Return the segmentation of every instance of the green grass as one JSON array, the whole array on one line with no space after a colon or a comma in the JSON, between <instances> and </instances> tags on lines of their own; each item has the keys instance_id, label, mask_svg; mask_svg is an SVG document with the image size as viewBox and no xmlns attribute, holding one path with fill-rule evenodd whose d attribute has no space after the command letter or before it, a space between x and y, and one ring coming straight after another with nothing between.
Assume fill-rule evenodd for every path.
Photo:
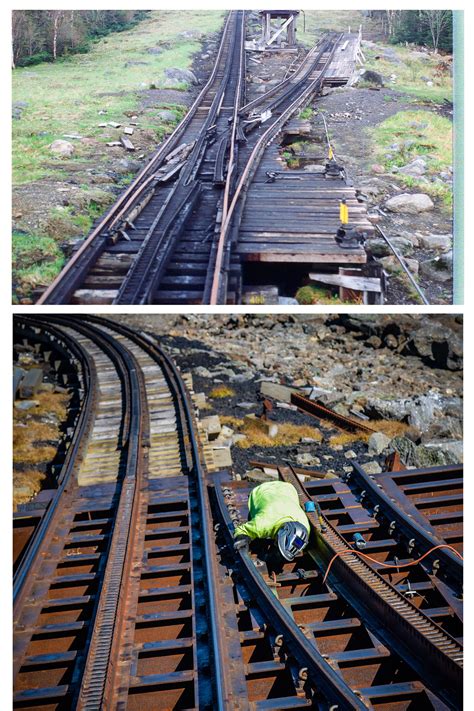
<instances>
[{"instance_id":1,"label":"green grass","mask_svg":"<svg viewBox=\"0 0 474 711\"><path fill-rule=\"evenodd\" d=\"M452 146L453 132L451 120L429 111L418 110L414 111L402 111L388 118L371 131L372 136L375 146L375 156L377 161L383 164L388 172L394 167L402 167L417 157L424 157L427 162L426 177L435 176L449 168L452 164ZM444 206L449 209L452 205L452 187L448 184L425 182L414 177L395 172L393 177L406 187L419 190L441 200ZM394 150L389 147L397 143L400 149ZM412 143L405 147L406 140Z\"/></svg>"},{"instance_id":2,"label":"green grass","mask_svg":"<svg viewBox=\"0 0 474 711\"><path fill-rule=\"evenodd\" d=\"M306 29L304 32L304 18L302 12L297 21L297 36L298 40L309 46L314 44L321 36L325 31L348 31L349 25L352 31L357 31L362 23L364 29L369 29L372 25L372 21L364 16L361 11L341 10L305 10L305 21Z\"/></svg>"},{"instance_id":3,"label":"green grass","mask_svg":"<svg viewBox=\"0 0 474 711\"><path fill-rule=\"evenodd\" d=\"M130 116L139 112L137 136L141 131L148 149L170 134L188 110L180 103L168 103L140 110L143 91L164 85L166 68L190 68L194 54L200 50L202 36L219 31L222 26L224 11L179 11L152 11L147 19L128 31L112 34L94 43L89 53L74 55L57 61L12 70L13 102L25 102L21 117L12 121L12 166L14 186L27 185L43 179L68 180L81 176L81 187L73 195L83 199L73 206L49 208L40 228L30 235L13 234L13 268L16 299L29 297L34 286L49 284L59 271L64 261L57 243L88 233L94 221L111 201L103 200L98 204L87 198L95 186L85 184L84 171L91 168L113 169L104 143L118 139L120 132L109 127L99 128L100 123L117 122L125 126ZM76 152L69 158L54 157L49 148L54 140L64 138L64 134L78 134L89 141L72 140ZM175 112L175 119L166 121L157 115L163 108ZM135 174L129 172L117 179L117 185L126 186ZM199 35L193 38L179 36L185 31L196 30ZM161 54L151 54L148 49L160 47ZM185 85L179 84L165 88L186 89ZM130 62L143 62L136 65L124 66Z\"/></svg>"},{"instance_id":4,"label":"green grass","mask_svg":"<svg viewBox=\"0 0 474 711\"><path fill-rule=\"evenodd\" d=\"M130 30L108 36L96 43L88 54L72 56L54 63L46 63L13 70L13 102L28 102L20 120L13 120L13 185L23 184L57 173L44 162L68 165L71 159L53 159L48 147L55 139L62 138L64 133L73 133L102 141L111 140L103 134L111 132L98 127L98 123L112 121L123 124L125 114L134 112L139 107L139 93L153 85L158 86L163 83L165 69L175 67L190 68L192 57L200 48L200 40L180 37L180 33L189 28L205 34L218 31L222 24L223 11L184 11L153 11L149 18ZM89 148L75 141L76 152L72 160L94 159ZM156 130L157 126L151 115L140 126ZM164 51L158 55L150 54L147 48L161 46ZM147 62L143 65L123 66L130 61ZM98 114L99 110L106 110L104 117ZM180 115L185 110L180 106Z\"/></svg>"},{"instance_id":5,"label":"green grass","mask_svg":"<svg viewBox=\"0 0 474 711\"><path fill-rule=\"evenodd\" d=\"M345 303L336 295L331 293L329 289L318 287L311 285L300 287L297 291L295 297L299 304L304 305L309 305L318 304L327 305L340 304Z\"/></svg>"},{"instance_id":6,"label":"green grass","mask_svg":"<svg viewBox=\"0 0 474 711\"><path fill-rule=\"evenodd\" d=\"M364 48L364 54L366 58L365 68L380 72L387 80L392 75L397 75L394 83L387 81L387 87L409 94L416 100L420 100L442 104L445 99L452 101L453 97L453 82L449 72L440 73L438 68L442 57L426 54L426 59L422 60L412 55L412 50L403 46L395 45L387 45L387 49L395 52L401 63L396 64L383 59L375 59L379 54L374 49ZM432 81L434 86L428 86L426 80Z\"/></svg>"},{"instance_id":7,"label":"green grass","mask_svg":"<svg viewBox=\"0 0 474 711\"><path fill-rule=\"evenodd\" d=\"M312 107L308 106L303 109L299 114L299 118L301 119L308 120L312 118L314 112Z\"/></svg>"},{"instance_id":8,"label":"green grass","mask_svg":"<svg viewBox=\"0 0 474 711\"><path fill-rule=\"evenodd\" d=\"M20 281L26 289L31 289L41 284L49 283L58 274L64 263L64 257L56 242L53 238L41 235L37 235L14 232L12 236L12 247L13 281Z\"/></svg>"}]
</instances>

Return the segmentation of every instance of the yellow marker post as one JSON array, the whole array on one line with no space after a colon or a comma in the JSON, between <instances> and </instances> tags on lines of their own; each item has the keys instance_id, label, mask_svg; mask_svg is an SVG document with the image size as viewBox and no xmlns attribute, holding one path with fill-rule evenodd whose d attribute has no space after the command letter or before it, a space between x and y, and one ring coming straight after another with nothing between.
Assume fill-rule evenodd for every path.
<instances>
[{"instance_id":1,"label":"yellow marker post","mask_svg":"<svg viewBox=\"0 0 474 711\"><path fill-rule=\"evenodd\" d=\"M329 146L328 156L329 160L332 160L334 157L333 151L331 146Z\"/></svg>"},{"instance_id":2,"label":"yellow marker post","mask_svg":"<svg viewBox=\"0 0 474 711\"><path fill-rule=\"evenodd\" d=\"M348 224L349 220L349 216L348 209L344 199L340 203L340 220L343 225Z\"/></svg>"}]
</instances>

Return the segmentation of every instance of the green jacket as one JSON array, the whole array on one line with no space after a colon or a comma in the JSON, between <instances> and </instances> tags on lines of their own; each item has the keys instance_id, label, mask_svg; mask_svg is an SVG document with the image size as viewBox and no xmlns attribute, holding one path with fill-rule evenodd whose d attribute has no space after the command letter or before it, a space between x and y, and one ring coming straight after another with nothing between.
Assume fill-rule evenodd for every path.
<instances>
[{"instance_id":1,"label":"green jacket","mask_svg":"<svg viewBox=\"0 0 474 711\"><path fill-rule=\"evenodd\" d=\"M246 535L252 539L259 538L275 538L282 524L288 521L297 521L303 523L309 534L310 528L307 517L300 505L297 492L292 484L280 481L270 481L262 484L254 488L249 497L249 521L237 527L233 536Z\"/></svg>"}]
</instances>

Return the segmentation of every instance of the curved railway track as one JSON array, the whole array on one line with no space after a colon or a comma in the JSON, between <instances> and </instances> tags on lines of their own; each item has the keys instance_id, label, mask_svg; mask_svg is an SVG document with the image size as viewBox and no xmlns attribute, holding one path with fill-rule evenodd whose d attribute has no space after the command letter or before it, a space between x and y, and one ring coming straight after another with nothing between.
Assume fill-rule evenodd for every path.
<instances>
[{"instance_id":1,"label":"curved railway track","mask_svg":"<svg viewBox=\"0 0 474 711\"><path fill-rule=\"evenodd\" d=\"M263 96L245 105L245 11L230 11L227 17L214 69L207 83L184 119L79 248L56 279L38 300L38 304L88 303L89 294L94 293L94 303L137 304L155 303L160 304L238 303L241 295L241 274L239 261L232 253L234 215L237 202L240 210L245 187L257 168L265 146L275 139L284 123L320 89L325 71L340 39L340 35L330 34L311 50L292 74Z\"/></svg>"},{"instance_id":2,"label":"curved railway track","mask_svg":"<svg viewBox=\"0 0 474 711\"><path fill-rule=\"evenodd\" d=\"M81 438L82 454L71 467L64 490L59 490L53 513L44 530L38 529L30 545L31 554L18 569L24 572L15 597L14 618L15 636L14 659L15 684L14 707L19 708L223 708L226 688L222 664L226 654L218 624L219 616L212 581L215 577L210 534L212 530L189 406L178 372L162 353L144 340L102 322L55 318L54 323L35 321L61 339L79 343L90 374L92 397L85 407L89 433L86 444Z\"/></svg>"},{"instance_id":3,"label":"curved railway track","mask_svg":"<svg viewBox=\"0 0 474 711\"><path fill-rule=\"evenodd\" d=\"M341 480L314 481L303 487L290 469L282 468L279 474L298 488L302 504L313 497L320 503L327 530L321 535L318 519L312 520L314 538L310 550L296 564L268 565L268 573L256 572L253 557L243 552L241 562L255 589L271 586L270 601L277 596L281 603L280 615L286 622L285 644L290 654L293 643L290 632L303 631L311 642L312 666L306 666L308 680L312 679L314 688L321 688L320 670L335 672L340 694L345 689L347 708L358 708L357 702L366 708L461 708L462 671L460 655L462 622L458 616L460 604L448 605L454 594L419 565L407 573L395 566L407 562L400 556L406 545L367 514ZM218 496L221 514L229 530L246 515L249 486L243 483L222 484ZM368 565L355 555L336 558L327 583L324 573L336 552L346 547L354 532L362 532L366 541L365 551L374 558L374 564ZM447 653L452 656L443 663L457 667L457 673L451 677L451 686L442 687L450 673L443 667L430 676L429 666L439 664L438 656ZM425 637L423 658L416 656L417 634L420 629ZM384 589L390 589L384 604L378 599L376 615L370 608L375 598L385 596ZM408 644L401 644L399 639L405 635L410 639ZM335 702L334 688L328 697ZM392 562L396 564L391 568L382 567ZM371 588L361 589L364 581ZM419 625L418 615L424 626Z\"/></svg>"},{"instance_id":4,"label":"curved railway track","mask_svg":"<svg viewBox=\"0 0 474 711\"><path fill-rule=\"evenodd\" d=\"M366 484L356 478L312 481L303 486L291 468L279 468L280 477L296 485L302 504L312 498L321 504L326 530L321 534L318 520L310 514L313 532L309 550L292 563L275 562L262 543L253 554L234 554L230 533L246 512L249 483L232 481L224 474L209 475L202 466L191 407L182 376L154 339L115 322L96 317L19 317L20 338L33 341L42 334L63 345L63 351L80 373L77 379L83 389L82 405L53 497L21 557L14 580L14 708L45 709L290 709L304 707L319 709L461 709L462 611L459 575L441 555L419 559L428 545L421 531L406 528L396 516L404 506L376 509ZM411 472L390 472L390 477L404 476L401 485L430 486L430 481L453 488L460 472L432 471L409 480ZM369 561L355 554L351 542L354 532L363 535Z\"/></svg>"}]
</instances>

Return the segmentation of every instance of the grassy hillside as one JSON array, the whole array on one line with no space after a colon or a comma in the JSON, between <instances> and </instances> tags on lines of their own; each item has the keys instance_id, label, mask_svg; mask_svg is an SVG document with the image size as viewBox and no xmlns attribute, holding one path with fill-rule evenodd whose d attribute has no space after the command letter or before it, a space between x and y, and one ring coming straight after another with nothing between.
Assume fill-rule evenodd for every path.
<instances>
[{"instance_id":1,"label":"grassy hillside","mask_svg":"<svg viewBox=\"0 0 474 711\"><path fill-rule=\"evenodd\" d=\"M324 32L329 31L347 32L351 27L351 31L358 31L360 24L364 30L369 31L373 29L374 23L370 18L365 17L361 11L355 10L337 10L333 11L323 10L307 10L301 13L298 19L298 29L297 33L298 39L308 45L312 45Z\"/></svg>"},{"instance_id":2,"label":"grassy hillside","mask_svg":"<svg viewBox=\"0 0 474 711\"><path fill-rule=\"evenodd\" d=\"M201 49L203 40L222 28L224 11L153 11L149 17L131 30L110 35L96 43L88 54L80 54L56 61L13 70L13 119L12 152L14 229L12 243L14 300L29 300L32 288L50 283L59 271L64 260L62 250L69 240L87 233L96 217L113 202L117 193L133 176L137 169L137 157L143 158L172 130L186 112L185 84L172 81L163 74L167 68L191 69L193 57ZM106 142L117 141L122 131L101 124L112 122L126 125L134 113L139 117L133 140L138 149L135 154L127 154L123 148L108 148ZM75 146L73 155L66 158L54 156L49 147L57 139L69 140ZM119 166L119 162L135 164L129 169ZM166 88L166 95L153 90Z\"/></svg>"},{"instance_id":3,"label":"grassy hillside","mask_svg":"<svg viewBox=\"0 0 474 711\"><path fill-rule=\"evenodd\" d=\"M448 58L432 53L423 53L407 47L398 45L389 45L389 50L399 62L389 61L374 48L364 48L364 54L366 58L365 68L374 70L382 74L386 78L395 77L387 85L394 89L410 94L415 98L442 104L445 99L451 101L453 100L453 79L451 73L451 67Z\"/></svg>"},{"instance_id":4,"label":"grassy hillside","mask_svg":"<svg viewBox=\"0 0 474 711\"><path fill-rule=\"evenodd\" d=\"M97 43L90 53L29 68L18 68L13 71L13 102L26 103L21 119L13 122L13 184L27 183L52 173L45 163L50 157L48 147L56 138L62 138L64 133L77 134L104 142L110 140L99 127L98 110L107 110L107 121L123 121L124 113L134 111L138 106L140 92L153 85L159 87L163 82L165 69L174 67L185 68L190 66L193 54L200 49L199 34L217 31L222 23L223 12L213 11L157 11L132 30L111 35ZM197 38L184 37L179 34L191 29ZM162 49L162 54L153 54L148 51L154 48ZM76 159L88 154L86 149L76 154Z\"/></svg>"}]
</instances>

